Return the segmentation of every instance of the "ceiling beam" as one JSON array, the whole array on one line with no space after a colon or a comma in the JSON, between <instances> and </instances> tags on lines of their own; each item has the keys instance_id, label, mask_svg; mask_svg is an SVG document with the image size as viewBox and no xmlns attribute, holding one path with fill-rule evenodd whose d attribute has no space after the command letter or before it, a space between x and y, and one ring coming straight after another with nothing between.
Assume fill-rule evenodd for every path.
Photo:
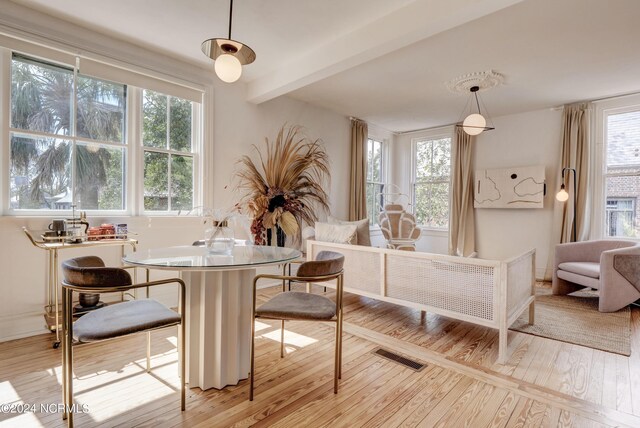
<instances>
[{"instance_id":1,"label":"ceiling beam","mask_svg":"<svg viewBox=\"0 0 640 428\"><path fill-rule=\"evenodd\" d=\"M281 64L277 70L256 79L248 83L248 101L258 104L267 101L400 49L419 41L523 1L524 0L417 0L379 19L354 30L350 33L309 51L303 55Z\"/></svg>"}]
</instances>

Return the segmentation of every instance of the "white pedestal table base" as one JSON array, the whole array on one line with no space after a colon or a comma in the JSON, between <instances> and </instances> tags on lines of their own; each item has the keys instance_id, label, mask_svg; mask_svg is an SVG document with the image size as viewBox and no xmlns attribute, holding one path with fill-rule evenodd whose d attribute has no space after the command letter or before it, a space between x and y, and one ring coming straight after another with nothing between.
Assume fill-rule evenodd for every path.
<instances>
[{"instance_id":1,"label":"white pedestal table base","mask_svg":"<svg viewBox=\"0 0 640 428\"><path fill-rule=\"evenodd\" d=\"M257 271L250 268L241 270L215 271L181 271L182 277L186 284L186 341L187 381L190 388L198 387L204 390L211 388L221 389L228 385L235 385L241 380L248 378L250 369L251 314L252 304L252 283Z\"/></svg>"}]
</instances>

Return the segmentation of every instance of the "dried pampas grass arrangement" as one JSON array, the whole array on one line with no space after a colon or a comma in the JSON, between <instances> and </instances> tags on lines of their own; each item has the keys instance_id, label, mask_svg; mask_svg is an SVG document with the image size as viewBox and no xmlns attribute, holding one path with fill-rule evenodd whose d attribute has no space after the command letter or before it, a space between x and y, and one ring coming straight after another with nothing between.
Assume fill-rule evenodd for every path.
<instances>
[{"instance_id":1,"label":"dried pampas grass arrangement","mask_svg":"<svg viewBox=\"0 0 640 428\"><path fill-rule=\"evenodd\" d=\"M309 139L298 125L289 127L285 125L279 131L274 142L265 137L265 150L264 154L254 145L257 156L255 160L246 154L239 161L239 167L235 175L239 182L237 188L245 193L240 203L252 218L251 230L255 237L255 244L262 245L267 244L267 230L279 228L288 236L292 237L295 242L299 241L301 228L305 224L312 225L317 220L316 209L328 210L328 196L325 190L328 186L329 176L329 160L321 141Z\"/></svg>"}]
</instances>

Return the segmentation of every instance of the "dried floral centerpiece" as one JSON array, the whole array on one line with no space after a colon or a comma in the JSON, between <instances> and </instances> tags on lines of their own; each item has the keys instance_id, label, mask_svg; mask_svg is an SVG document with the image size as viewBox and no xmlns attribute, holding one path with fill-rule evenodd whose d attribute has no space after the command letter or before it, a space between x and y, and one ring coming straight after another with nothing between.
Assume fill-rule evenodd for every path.
<instances>
[{"instance_id":1,"label":"dried floral centerpiece","mask_svg":"<svg viewBox=\"0 0 640 428\"><path fill-rule=\"evenodd\" d=\"M274 237L274 231L280 230L298 242L300 237L300 231L303 224L313 224L317 219L315 208L328 209L328 196L325 190L329 177L329 160L320 139L312 140L306 137L299 126L287 127L283 125L273 143L265 138L266 151L264 156L257 147L253 146L260 160L256 162L246 154L239 161L240 167L236 174L239 181L238 187L246 192L240 203L248 212L252 218L251 230L256 245L268 245L268 235Z\"/></svg>"}]
</instances>

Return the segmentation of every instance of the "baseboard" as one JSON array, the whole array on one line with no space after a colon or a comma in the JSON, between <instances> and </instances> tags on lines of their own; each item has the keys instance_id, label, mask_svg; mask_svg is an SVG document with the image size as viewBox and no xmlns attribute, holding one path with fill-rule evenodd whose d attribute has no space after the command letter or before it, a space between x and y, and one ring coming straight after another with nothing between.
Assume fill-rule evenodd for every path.
<instances>
[{"instance_id":1,"label":"baseboard","mask_svg":"<svg viewBox=\"0 0 640 428\"><path fill-rule=\"evenodd\" d=\"M44 318L42 313L35 312L37 313L26 313L7 316L0 318L0 342L4 342L17 339L38 335L48 332Z\"/></svg>"},{"instance_id":2,"label":"baseboard","mask_svg":"<svg viewBox=\"0 0 640 428\"><path fill-rule=\"evenodd\" d=\"M552 277L552 270L545 268L536 268L536 280L539 281L550 281Z\"/></svg>"}]
</instances>

